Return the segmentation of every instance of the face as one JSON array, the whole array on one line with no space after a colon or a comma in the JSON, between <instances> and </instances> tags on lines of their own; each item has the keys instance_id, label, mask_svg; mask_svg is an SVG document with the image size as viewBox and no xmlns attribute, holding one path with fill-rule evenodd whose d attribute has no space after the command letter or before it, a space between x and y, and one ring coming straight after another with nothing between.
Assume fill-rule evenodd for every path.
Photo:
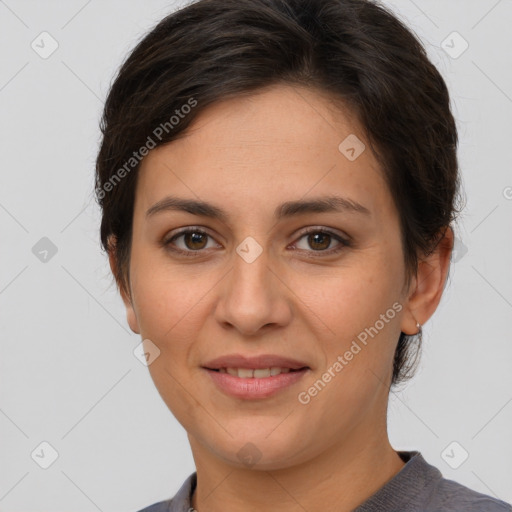
<instances>
[{"instance_id":1,"label":"face","mask_svg":"<svg viewBox=\"0 0 512 512\"><path fill-rule=\"evenodd\" d=\"M130 269L131 302L124 296L130 327L142 336L150 353L159 354L148 369L164 402L187 431L194 452L202 451L227 463L242 466L250 457L265 469L285 468L309 460L336 447L356 447L385 435L385 413L394 352L400 331L415 333L403 289L405 274L398 215L380 168L356 120L315 90L281 85L262 90L252 96L227 100L208 107L194 122L184 137L151 151L142 162L136 191ZM206 369L214 359L235 354L249 358L265 354L294 360L304 370L243 382L243 378ZM164 201L168 198L205 202L223 215L215 217L207 208L180 208L177 202ZM325 208L325 198L344 198L330 203L332 208ZM267 361L257 365L252 366L275 366ZM324 200L323 209L312 204ZM293 208L294 202L310 203Z\"/></svg>"}]
</instances>

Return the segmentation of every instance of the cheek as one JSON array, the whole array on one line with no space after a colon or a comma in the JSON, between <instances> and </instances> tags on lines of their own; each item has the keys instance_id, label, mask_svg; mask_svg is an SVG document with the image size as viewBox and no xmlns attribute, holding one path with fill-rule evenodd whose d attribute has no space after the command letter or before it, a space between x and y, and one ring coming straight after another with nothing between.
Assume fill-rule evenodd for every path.
<instances>
[{"instance_id":1,"label":"cheek","mask_svg":"<svg viewBox=\"0 0 512 512\"><path fill-rule=\"evenodd\" d=\"M202 309L201 303L207 298L208 291L215 286L215 276L210 272L198 272L193 270L193 265L171 265L163 250L157 249L142 250L134 256L132 287L136 313L142 336L149 338L155 338L154 342L164 347L170 340L181 339L186 335L187 331L193 331L198 328L200 324L198 318Z\"/></svg>"},{"instance_id":2,"label":"cheek","mask_svg":"<svg viewBox=\"0 0 512 512\"><path fill-rule=\"evenodd\" d=\"M344 346L347 341L358 335L361 331L372 326L380 319L380 315L385 314L399 298L397 284L399 280L394 280L392 271L382 272L382 261L375 265L365 264L359 268L353 267L340 270L336 275L332 272L323 276L316 275L310 278L301 276L292 283L291 287L305 306L304 311L325 335L325 339L328 344ZM390 322L396 315L393 309Z\"/></svg>"},{"instance_id":3,"label":"cheek","mask_svg":"<svg viewBox=\"0 0 512 512\"><path fill-rule=\"evenodd\" d=\"M136 313L139 323L141 336L145 339L149 339L159 348L160 354L148 367L152 379L162 399L182 425L194 425L198 409L201 405L196 398L202 396L190 374L191 352L204 322L204 306L200 301L209 288L204 289L197 286L184 286L184 278L170 278L164 273L148 271L133 289Z\"/></svg>"},{"instance_id":4,"label":"cheek","mask_svg":"<svg viewBox=\"0 0 512 512\"><path fill-rule=\"evenodd\" d=\"M309 316L319 327L318 347L323 353L321 368L307 385L318 385L310 391L319 397L312 398L313 408L328 405L325 414L335 416L342 406L347 412L370 406L385 388L386 379L391 371L395 347L400 332L399 321L401 306L398 293L400 281L393 273L397 271L383 257L366 259L360 267L353 266L335 277L331 276L323 281L321 287L308 286L301 291Z\"/></svg>"}]
</instances>

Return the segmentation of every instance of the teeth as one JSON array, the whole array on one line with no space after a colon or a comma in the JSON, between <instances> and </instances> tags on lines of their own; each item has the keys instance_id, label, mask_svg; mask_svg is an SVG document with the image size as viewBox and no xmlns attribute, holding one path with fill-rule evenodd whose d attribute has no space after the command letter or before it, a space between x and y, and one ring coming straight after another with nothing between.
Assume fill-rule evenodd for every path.
<instances>
[{"instance_id":1,"label":"teeth","mask_svg":"<svg viewBox=\"0 0 512 512\"><path fill-rule=\"evenodd\" d=\"M255 369L254 372L254 378L257 378L270 377L270 368L266 368L268 369Z\"/></svg>"},{"instance_id":2,"label":"teeth","mask_svg":"<svg viewBox=\"0 0 512 512\"><path fill-rule=\"evenodd\" d=\"M219 371L222 373L227 373L233 376L241 378L263 378L278 375L281 373L288 373L291 368L270 367L272 368L258 369L234 368L221 368Z\"/></svg>"}]
</instances>

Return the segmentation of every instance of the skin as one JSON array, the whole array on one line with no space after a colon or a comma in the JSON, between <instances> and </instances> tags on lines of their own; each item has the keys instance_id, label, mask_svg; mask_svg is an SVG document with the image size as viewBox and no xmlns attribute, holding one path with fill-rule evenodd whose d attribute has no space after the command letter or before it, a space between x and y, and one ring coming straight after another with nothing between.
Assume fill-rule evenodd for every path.
<instances>
[{"instance_id":1,"label":"skin","mask_svg":"<svg viewBox=\"0 0 512 512\"><path fill-rule=\"evenodd\" d=\"M235 511L350 511L363 502L402 469L404 463L389 443L386 420L393 357L400 332L417 333L416 321L423 325L439 305L448 271L454 234L450 228L434 253L421 260L417 273L407 290L398 214L380 168L369 147L353 162L346 158L337 147L351 133L366 143L362 128L348 110L339 111L325 95L311 89L280 85L211 105L198 116L184 137L151 151L142 163L136 192L128 294L120 286L130 328L159 347L160 355L148 366L152 378L164 402L187 431L197 471L198 484L191 505L200 512ZM201 366L215 357L235 353L254 355L268 353L290 356L305 362L311 368L301 381L271 397L259 400L240 400L221 393ZM397 302L403 307L307 405L299 402L296 396L318 380L365 328L372 326ZM276 221L272 213L281 202L338 194L365 205L371 215L346 212L309 213ZM228 211L228 222L171 210L147 217L145 211L168 194L207 201ZM180 256L161 244L181 227L200 227L210 235L195 241L183 236L174 240L174 247L199 254L194 257ZM264 251L250 264L235 251L247 236L255 239ZM303 233L309 225L352 239L351 245L343 247L334 237L316 241ZM242 461L236 454L250 441L257 449L249 449L258 463L251 465ZM322 253L338 246L341 252L322 257ZM115 272L115 253L111 251L110 264Z\"/></svg>"}]
</instances>

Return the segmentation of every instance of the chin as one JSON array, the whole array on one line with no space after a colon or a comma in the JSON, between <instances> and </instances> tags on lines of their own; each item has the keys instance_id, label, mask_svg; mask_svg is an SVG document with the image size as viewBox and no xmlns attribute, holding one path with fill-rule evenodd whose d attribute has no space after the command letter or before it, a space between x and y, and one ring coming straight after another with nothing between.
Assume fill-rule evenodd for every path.
<instances>
[{"instance_id":1,"label":"chin","mask_svg":"<svg viewBox=\"0 0 512 512\"><path fill-rule=\"evenodd\" d=\"M306 446L302 446L303 437L296 438L285 431L280 436L275 433L276 422L272 426L264 431L256 432L252 429L252 434L236 435L232 437L227 434L221 439L211 439L203 441L217 457L238 468L244 468L254 470L275 470L284 469L303 462L309 458L305 454Z\"/></svg>"}]
</instances>

